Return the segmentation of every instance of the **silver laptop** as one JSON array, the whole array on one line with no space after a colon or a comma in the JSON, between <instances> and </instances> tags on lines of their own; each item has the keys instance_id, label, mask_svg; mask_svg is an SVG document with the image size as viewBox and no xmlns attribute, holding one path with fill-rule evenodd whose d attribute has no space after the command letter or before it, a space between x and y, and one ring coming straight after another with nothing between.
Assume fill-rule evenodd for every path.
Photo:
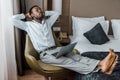
<instances>
[{"instance_id":1,"label":"silver laptop","mask_svg":"<svg viewBox=\"0 0 120 80\"><path fill-rule=\"evenodd\" d=\"M61 57L62 56L66 55L71 52L72 52L72 51L77 43L78 42L74 43L68 45L61 48L60 51L53 54L51 54L57 58Z\"/></svg>"}]
</instances>

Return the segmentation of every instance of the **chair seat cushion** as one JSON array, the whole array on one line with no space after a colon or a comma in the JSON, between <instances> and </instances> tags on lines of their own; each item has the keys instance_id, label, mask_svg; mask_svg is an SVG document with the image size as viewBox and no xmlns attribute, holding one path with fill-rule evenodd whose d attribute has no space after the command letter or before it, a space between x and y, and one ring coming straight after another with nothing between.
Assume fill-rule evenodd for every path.
<instances>
[{"instance_id":1,"label":"chair seat cushion","mask_svg":"<svg viewBox=\"0 0 120 80\"><path fill-rule=\"evenodd\" d=\"M45 63L40 60L38 60L39 65L43 70L56 71L60 70L64 70L64 68L55 66L48 64Z\"/></svg>"}]
</instances>

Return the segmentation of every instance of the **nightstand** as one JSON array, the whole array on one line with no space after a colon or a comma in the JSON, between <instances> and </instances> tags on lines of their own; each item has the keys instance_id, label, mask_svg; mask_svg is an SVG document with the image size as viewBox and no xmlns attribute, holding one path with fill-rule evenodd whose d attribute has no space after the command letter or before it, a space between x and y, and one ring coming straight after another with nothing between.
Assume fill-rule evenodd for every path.
<instances>
[{"instance_id":1,"label":"nightstand","mask_svg":"<svg viewBox=\"0 0 120 80\"><path fill-rule=\"evenodd\" d=\"M70 38L64 38L58 41L64 46L69 44L70 42Z\"/></svg>"},{"instance_id":2,"label":"nightstand","mask_svg":"<svg viewBox=\"0 0 120 80\"><path fill-rule=\"evenodd\" d=\"M62 32L62 34L60 34L61 32L60 31L54 31L54 32L59 42L60 42L61 45L65 46L65 45L68 45L70 43L70 39L68 34L66 34L67 36L66 38L64 33L66 33L66 32ZM60 36L62 36L60 37ZM62 38L61 38L62 37Z\"/></svg>"}]
</instances>

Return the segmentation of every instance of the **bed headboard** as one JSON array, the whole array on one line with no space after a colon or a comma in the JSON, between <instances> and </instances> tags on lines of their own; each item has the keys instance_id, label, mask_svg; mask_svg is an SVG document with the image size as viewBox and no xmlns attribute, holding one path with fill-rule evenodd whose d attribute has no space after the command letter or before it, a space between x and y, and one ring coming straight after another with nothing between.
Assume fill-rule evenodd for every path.
<instances>
[{"instance_id":1,"label":"bed headboard","mask_svg":"<svg viewBox=\"0 0 120 80\"><path fill-rule=\"evenodd\" d=\"M120 18L120 0L70 0L70 22L71 20L71 16L75 16L88 17L102 16L106 16L104 17L109 20L115 18ZM110 26L109 33L110 34L112 34L112 30ZM72 31L72 27L70 28L71 30L69 31ZM71 27L71 24L70 25Z\"/></svg>"}]
</instances>

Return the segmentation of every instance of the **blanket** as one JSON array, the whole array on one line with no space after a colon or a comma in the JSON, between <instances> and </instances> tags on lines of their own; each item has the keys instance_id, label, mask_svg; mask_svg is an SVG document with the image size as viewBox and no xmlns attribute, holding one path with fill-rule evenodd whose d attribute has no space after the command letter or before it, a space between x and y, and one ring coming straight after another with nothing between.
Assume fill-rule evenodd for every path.
<instances>
[{"instance_id":1,"label":"blanket","mask_svg":"<svg viewBox=\"0 0 120 80\"><path fill-rule=\"evenodd\" d=\"M99 72L91 73L85 75L83 74L76 73L75 80L120 80L120 52L114 52L119 56L118 61L118 62L112 74L110 75ZM86 52L81 55L83 56L95 59L101 60L105 58L108 54L108 52Z\"/></svg>"}]
</instances>

